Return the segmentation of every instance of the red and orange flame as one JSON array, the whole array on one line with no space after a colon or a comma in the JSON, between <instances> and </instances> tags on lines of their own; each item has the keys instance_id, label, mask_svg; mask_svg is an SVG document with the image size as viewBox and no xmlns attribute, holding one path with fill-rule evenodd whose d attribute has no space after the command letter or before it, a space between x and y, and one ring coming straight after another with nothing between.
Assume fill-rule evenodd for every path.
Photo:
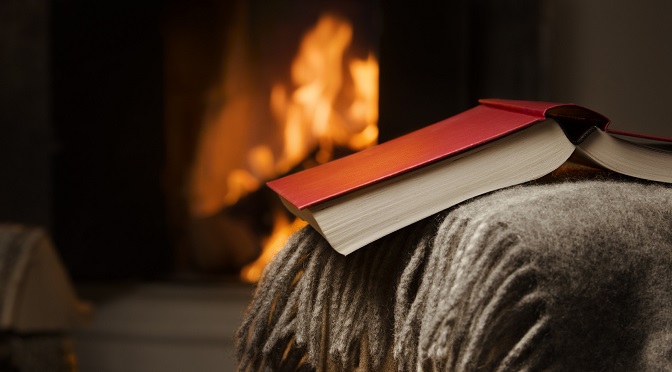
<instances>
[{"instance_id":1,"label":"red and orange flame","mask_svg":"<svg viewBox=\"0 0 672 372\"><path fill-rule=\"evenodd\" d=\"M199 217L211 215L225 207L235 204L241 197L259 188L265 181L286 173L313 154L317 163L331 161L334 147L360 150L375 144L378 136L378 63L371 53L366 60L354 58L345 61L346 51L352 42L353 29L350 23L338 17L328 14L322 16L313 28L305 34L291 66L291 84L273 84L267 104L283 138L280 149L265 143L253 144L241 152L233 153L250 138L244 134L239 134L240 128L255 120L255 98L249 96L250 89L244 89L251 85L234 78L235 88L228 82L225 88L232 93L238 87L244 94L230 100L210 122L206 122L200 139L190 185L190 204L192 215ZM262 257L241 273L245 280L256 281L274 252L281 248L290 234L306 223L288 221L282 214L277 214L273 235L267 239Z\"/></svg>"}]
</instances>

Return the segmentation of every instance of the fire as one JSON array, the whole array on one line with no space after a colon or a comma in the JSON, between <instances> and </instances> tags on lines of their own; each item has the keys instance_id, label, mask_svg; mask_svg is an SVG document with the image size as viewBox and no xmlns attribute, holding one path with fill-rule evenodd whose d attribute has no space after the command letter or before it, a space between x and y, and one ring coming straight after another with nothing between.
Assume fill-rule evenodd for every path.
<instances>
[{"instance_id":1,"label":"fire","mask_svg":"<svg viewBox=\"0 0 672 372\"><path fill-rule=\"evenodd\" d=\"M265 181L286 173L304 162L313 154L312 163L323 163L332 159L334 148L345 148L355 151L369 147L376 143L378 135L378 63L372 53L365 59L347 57L347 51L353 39L353 29L350 23L334 15L326 14L304 35L290 69L291 83L271 83L267 105L276 126L269 129L257 127L257 132L277 132L282 138L279 146L269 142L249 145L242 155L236 149L254 140L249 133L241 133L240 129L258 122L259 114L250 87L256 85L242 80L239 72L227 74L230 78L223 88L227 97L239 90L243 92L242 97L233 98L206 124L200 139L190 185L190 204L192 215L199 217L209 216L227 206L233 205L242 197L258 189ZM264 248L264 252L258 261L260 266L246 268L242 275L245 280L255 281L274 252L281 247L300 222L291 222L276 216L276 225ZM246 69L245 63L229 63L240 69ZM247 132L254 131L254 127L249 127Z\"/></svg>"},{"instance_id":2,"label":"fire","mask_svg":"<svg viewBox=\"0 0 672 372\"><path fill-rule=\"evenodd\" d=\"M331 160L333 147L340 146L356 150L361 150L376 143L378 135L377 123L378 115L378 63L372 54L365 60L354 58L348 62L348 69L344 72L343 61L345 52L351 41L353 32L352 27L348 22L331 15L325 15L320 18L315 27L306 34L291 68L292 80L296 87L292 92L285 85L278 83L273 86L271 96L271 109L277 121L284 123L284 145L277 173L283 174L297 164L304 160L313 148L318 147L315 159L319 164ZM348 110L339 107L339 100L343 95L345 77L347 72L352 80L351 94L354 98Z\"/></svg>"},{"instance_id":3,"label":"fire","mask_svg":"<svg viewBox=\"0 0 672 372\"><path fill-rule=\"evenodd\" d=\"M353 149L363 149L377 142L378 132L377 122L378 120L378 91L379 69L378 64L374 56L370 54L367 60L355 60L350 63L349 67L354 81L356 98L350 107L349 114L353 121L363 123L365 123L365 127L359 133L352 135L348 141L348 146Z\"/></svg>"},{"instance_id":4,"label":"fire","mask_svg":"<svg viewBox=\"0 0 672 372\"><path fill-rule=\"evenodd\" d=\"M273 230L270 236L263 240L263 246L264 248L261 255L253 262L243 267L240 273L240 277L245 281L252 283L257 282L260 278L263 270L272 259L284 246L289 237L295 232L308 224L300 219L295 219L291 221L282 213L276 213Z\"/></svg>"}]
</instances>

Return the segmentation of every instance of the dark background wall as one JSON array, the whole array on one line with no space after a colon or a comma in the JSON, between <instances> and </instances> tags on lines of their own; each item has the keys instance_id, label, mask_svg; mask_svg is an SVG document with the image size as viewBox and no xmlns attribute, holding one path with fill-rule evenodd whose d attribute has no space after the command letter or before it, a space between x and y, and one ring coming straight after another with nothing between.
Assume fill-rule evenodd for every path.
<instances>
[{"instance_id":1,"label":"dark background wall","mask_svg":"<svg viewBox=\"0 0 672 372\"><path fill-rule=\"evenodd\" d=\"M542 27L547 38L542 55L545 59L549 77L548 96L554 100L576 102L601 112L612 120L612 127L672 137L672 126L668 108L672 99L672 23L668 20L672 11L672 2L659 0L635 2L625 0L609 1L588 1L576 0L558 1L550 0L545 2Z\"/></svg>"},{"instance_id":2,"label":"dark background wall","mask_svg":"<svg viewBox=\"0 0 672 372\"><path fill-rule=\"evenodd\" d=\"M59 148L53 155L53 204L52 221L54 238L71 270L79 278L146 276L150 277L166 270L171 258L167 240L162 181L164 152L163 121L163 49L161 27L162 1L120 2L55 1L51 2L51 34L52 128Z\"/></svg>"},{"instance_id":3,"label":"dark background wall","mask_svg":"<svg viewBox=\"0 0 672 372\"><path fill-rule=\"evenodd\" d=\"M55 147L51 119L50 64L50 52L49 13L48 0L38 0L27 2L16 0L0 2L0 220L26 221L37 224L49 226L51 222L51 160Z\"/></svg>"},{"instance_id":4,"label":"dark background wall","mask_svg":"<svg viewBox=\"0 0 672 372\"><path fill-rule=\"evenodd\" d=\"M541 56L541 40L539 16L541 12L540 2L533 0L510 2L486 0L427 1L416 6L390 1L382 1L382 27L380 66L380 140L385 141L419 127L433 123L474 106L480 97L507 97L513 99L539 99L543 97L545 86Z\"/></svg>"},{"instance_id":5,"label":"dark background wall","mask_svg":"<svg viewBox=\"0 0 672 372\"><path fill-rule=\"evenodd\" d=\"M150 277L165 272L171 259L165 226L161 178L163 170L163 62L160 1L145 1L132 6L131 2L96 2L56 0L0 1L0 140L0 220L45 226L49 228L66 263L77 278Z\"/></svg>"},{"instance_id":6,"label":"dark background wall","mask_svg":"<svg viewBox=\"0 0 672 372\"><path fill-rule=\"evenodd\" d=\"M174 253L165 209L164 44L165 10L177 0L135 2L67 0L0 1L0 220L48 226L72 274L78 279L146 278L170 275ZM400 5L391 1L372 1L381 11L380 55L381 73L380 116L381 140L385 140L456 113L474 105L480 96L570 101L596 109L613 119L615 128L672 136L672 127L667 120L667 106L672 100L672 74L668 73L672 62L672 24L667 19L672 10L672 3L661 1L531 1L460 0Z\"/></svg>"}]
</instances>

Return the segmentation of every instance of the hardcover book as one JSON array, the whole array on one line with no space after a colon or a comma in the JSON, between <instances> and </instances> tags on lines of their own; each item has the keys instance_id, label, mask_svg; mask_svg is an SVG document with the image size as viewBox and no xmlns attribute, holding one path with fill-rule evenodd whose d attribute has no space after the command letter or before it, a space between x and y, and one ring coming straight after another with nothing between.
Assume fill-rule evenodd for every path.
<instances>
[{"instance_id":1,"label":"hardcover book","mask_svg":"<svg viewBox=\"0 0 672 372\"><path fill-rule=\"evenodd\" d=\"M632 140L641 139L672 142L672 139L608 129L609 120L600 114L577 105L545 102L484 99L476 107L427 127L340 159L269 182L268 186L279 195L283 203L292 213L310 223L339 252L346 255L394 231L468 199L491 191L537 179L554 171L572 156L580 161L629 176L654 181L672 183L672 152L657 147L643 145Z\"/></svg>"}]
</instances>

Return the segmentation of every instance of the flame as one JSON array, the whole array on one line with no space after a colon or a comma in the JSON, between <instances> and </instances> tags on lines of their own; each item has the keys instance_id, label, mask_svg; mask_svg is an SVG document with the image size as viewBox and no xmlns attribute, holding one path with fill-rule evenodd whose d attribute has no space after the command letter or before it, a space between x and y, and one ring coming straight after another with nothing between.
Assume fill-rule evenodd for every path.
<instances>
[{"instance_id":1,"label":"flame","mask_svg":"<svg viewBox=\"0 0 672 372\"><path fill-rule=\"evenodd\" d=\"M332 159L333 146L341 146L356 150L360 150L376 143L378 134L377 126L378 112L378 63L373 55L369 55L367 60L353 59L349 62L347 72L343 69L344 54L352 39L353 29L349 23L332 15L324 15L319 20L315 27L307 33L302 41L298 54L291 67L292 81L296 87L292 93L284 84L275 84L271 92L271 109L275 117L284 124L284 142L283 153L279 162L278 174L282 174L306 158L312 148L318 146L315 160L320 164ZM354 99L349 109L340 111L337 103L343 91L346 72L352 77Z\"/></svg>"},{"instance_id":2,"label":"flame","mask_svg":"<svg viewBox=\"0 0 672 372\"><path fill-rule=\"evenodd\" d=\"M304 227L307 223L299 219L295 219L291 223L284 213L276 212L275 216L274 227L271 235L264 240L263 244L264 248L261 255L253 262L241 269L240 276L242 280L252 283L257 282L261 277L263 270L272 259L284 246L286 242L293 233Z\"/></svg>"},{"instance_id":3,"label":"flame","mask_svg":"<svg viewBox=\"0 0 672 372\"><path fill-rule=\"evenodd\" d=\"M314 158L319 164L331 160L334 145L357 150L364 149L376 143L378 135L378 85L379 69L377 61L371 53L367 59L352 59L347 63L348 69L344 72L343 63L344 52L351 42L353 31L350 24L330 14L321 17L315 27L306 34L301 43L299 51L291 66L292 80L296 87L293 91L283 84L275 84L271 90L270 107L274 116L284 127L284 147L275 170L276 174L283 174L306 158L313 148L319 147ZM241 279L251 282L256 282L267 264L284 245L291 234L307 223L297 219L290 223L283 214L276 214L274 229L270 236L264 243L261 258L241 270ZM352 101L347 109L340 111L337 103L344 86L345 73L350 73L352 81Z\"/></svg>"},{"instance_id":4,"label":"flame","mask_svg":"<svg viewBox=\"0 0 672 372\"><path fill-rule=\"evenodd\" d=\"M367 60L355 60L350 63L349 68L354 81L355 91L356 97L349 110L349 114L353 121L365 123L364 129L359 133L352 135L348 142L348 147L357 150L363 149L376 143L378 136L378 129L377 125L378 117L378 91L379 69L377 61L373 55L369 54Z\"/></svg>"},{"instance_id":5,"label":"flame","mask_svg":"<svg viewBox=\"0 0 672 372\"><path fill-rule=\"evenodd\" d=\"M268 143L248 145L255 140L254 132L270 132L256 123L262 120L257 105L261 103L252 76L243 45L244 32L239 31L232 42L232 61L225 72L225 82L211 92L208 116L200 136L189 186L190 209L194 217L208 217L225 207L235 204L240 198L257 189L267 180L286 173L305 160L314 151L317 164L332 160L333 149L337 146L354 150L361 150L376 143L378 135L378 63L371 53L367 59L350 58L345 64L346 51L352 41L353 29L349 22L328 13L321 17L313 28L306 33L291 66L291 84L276 83L272 85L268 99L271 114L283 139L280 147Z\"/></svg>"},{"instance_id":6,"label":"flame","mask_svg":"<svg viewBox=\"0 0 672 372\"><path fill-rule=\"evenodd\" d=\"M332 159L334 148L346 148L356 151L375 145L378 135L378 63L371 53L366 59L350 58L347 53L353 37L353 26L348 22L329 13L319 18L314 27L303 36L290 70L291 83L270 84L270 96L259 98L255 87L259 86L256 75L250 71L243 40L246 34L239 30L233 43L232 58L224 74L225 82L212 93L214 99L208 109L209 114L200 137L189 187L190 209L194 217L210 216L223 208L234 204L242 197L258 189L265 181L289 172L314 154L313 163L323 163ZM284 217L276 217L276 226L264 246L262 255L254 267L247 268L241 274L245 280L256 280L270 258L284 243L290 234L305 223L297 221L291 222ZM260 126L259 101L267 105L277 127ZM261 134L275 131L282 139L255 143Z\"/></svg>"}]
</instances>

